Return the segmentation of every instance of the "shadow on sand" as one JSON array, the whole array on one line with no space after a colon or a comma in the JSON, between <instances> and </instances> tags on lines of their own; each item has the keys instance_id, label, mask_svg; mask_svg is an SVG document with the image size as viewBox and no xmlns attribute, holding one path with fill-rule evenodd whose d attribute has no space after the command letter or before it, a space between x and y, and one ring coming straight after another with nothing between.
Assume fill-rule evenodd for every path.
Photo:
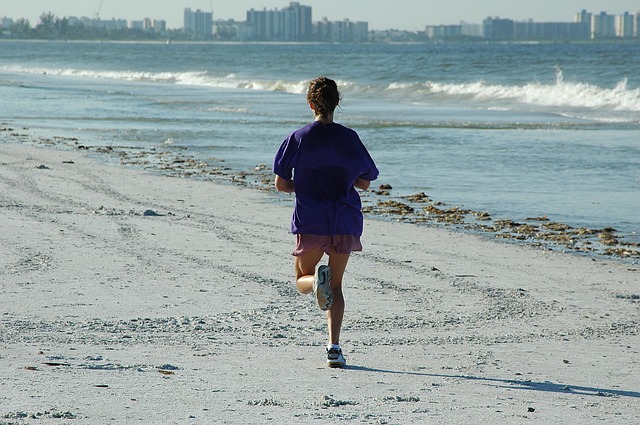
<instances>
[{"instance_id":1,"label":"shadow on sand","mask_svg":"<svg viewBox=\"0 0 640 425\"><path fill-rule=\"evenodd\" d=\"M513 380L493 378L481 377L469 375L457 375L402 371L385 370L354 365L348 365L345 369L349 370L390 374L409 375L436 378L450 378L473 381L493 383L502 388L518 389L558 393L595 396L604 397L627 397L640 398L640 392L615 389L608 389L578 386L567 384L554 383L549 381L539 382L535 382L528 380Z\"/></svg>"}]
</instances>

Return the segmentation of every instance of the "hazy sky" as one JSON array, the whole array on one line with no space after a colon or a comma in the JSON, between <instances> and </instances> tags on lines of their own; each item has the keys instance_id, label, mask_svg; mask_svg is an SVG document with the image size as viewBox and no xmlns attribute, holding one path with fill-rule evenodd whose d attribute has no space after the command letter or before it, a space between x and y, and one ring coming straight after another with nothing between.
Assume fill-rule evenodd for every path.
<instances>
[{"instance_id":1,"label":"hazy sky","mask_svg":"<svg viewBox=\"0 0 640 425\"><path fill-rule=\"evenodd\" d=\"M633 0L483 0L300 0L301 4L313 7L313 21L326 17L330 20L341 20L348 18L353 21L368 21L370 29L390 29L423 30L425 25L456 24L462 20L472 23L480 23L488 16L497 16L518 20L532 19L536 21L573 21L575 14L584 8L593 13L607 12L611 14L620 14L626 11L633 13L640 11L640 1ZM289 4L287 0L103 0L99 16L103 19L120 18L128 20L139 20L147 17L153 19L166 19L169 28L179 28L183 26L183 11L185 7L214 12L214 19L228 19L245 20L247 9L272 9L285 7ZM12 18L28 18L33 26L37 23L42 12L51 12L59 17L70 16L94 16L102 0L2 0L0 15Z\"/></svg>"}]
</instances>

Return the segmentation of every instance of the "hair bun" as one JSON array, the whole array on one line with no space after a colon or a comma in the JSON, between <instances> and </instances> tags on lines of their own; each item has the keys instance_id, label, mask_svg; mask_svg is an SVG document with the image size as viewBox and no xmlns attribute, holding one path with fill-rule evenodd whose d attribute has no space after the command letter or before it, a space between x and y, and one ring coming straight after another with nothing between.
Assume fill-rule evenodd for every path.
<instances>
[{"instance_id":1,"label":"hair bun","mask_svg":"<svg viewBox=\"0 0 640 425\"><path fill-rule=\"evenodd\" d=\"M315 79L310 82L307 96L307 100L313 108L316 113L325 117L332 113L339 104L341 98L336 81L323 76Z\"/></svg>"}]
</instances>

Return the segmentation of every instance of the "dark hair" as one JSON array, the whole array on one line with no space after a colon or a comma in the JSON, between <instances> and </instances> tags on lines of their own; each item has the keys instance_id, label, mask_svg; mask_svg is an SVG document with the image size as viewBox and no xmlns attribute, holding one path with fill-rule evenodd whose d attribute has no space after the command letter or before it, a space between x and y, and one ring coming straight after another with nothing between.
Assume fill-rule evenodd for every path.
<instances>
[{"instance_id":1,"label":"dark hair","mask_svg":"<svg viewBox=\"0 0 640 425\"><path fill-rule=\"evenodd\" d=\"M335 81L323 76L315 79L310 82L307 96L307 100L312 106L317 115L326 117L334 111L339 104L341 96Z\"/></svg>"}]
</instances>

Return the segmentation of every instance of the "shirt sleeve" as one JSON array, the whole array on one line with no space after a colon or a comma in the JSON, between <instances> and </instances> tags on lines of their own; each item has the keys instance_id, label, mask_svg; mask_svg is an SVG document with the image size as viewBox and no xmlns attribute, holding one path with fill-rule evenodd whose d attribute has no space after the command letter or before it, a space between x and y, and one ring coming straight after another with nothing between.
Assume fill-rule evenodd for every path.
<instances>
[{"instance_id":1,"label":"shirt sleeve","mask_svg":"<svg viewBox=\"0 0 640 425\"><path fill-rule=\"evenodd\" d=\"M379 171L375 163L364 145L360 140L360 144L362 149L362 157L363 165L361 174L358 176L361 178L370 181L376 180L379 175Z\"/></svg>"},{"instance_id":2,"label":"shirt sleeve","mask_svg":"<svg viewBox=\"0 0 640 425\"><path fill-rule=\"evenodd\" d=\"M275 157L273 167L273 172L277 175L287 180L292 180L293 176L293 159L297 151L297 142L292 134L283 141Z\"/></svg>"}]
</instances>

